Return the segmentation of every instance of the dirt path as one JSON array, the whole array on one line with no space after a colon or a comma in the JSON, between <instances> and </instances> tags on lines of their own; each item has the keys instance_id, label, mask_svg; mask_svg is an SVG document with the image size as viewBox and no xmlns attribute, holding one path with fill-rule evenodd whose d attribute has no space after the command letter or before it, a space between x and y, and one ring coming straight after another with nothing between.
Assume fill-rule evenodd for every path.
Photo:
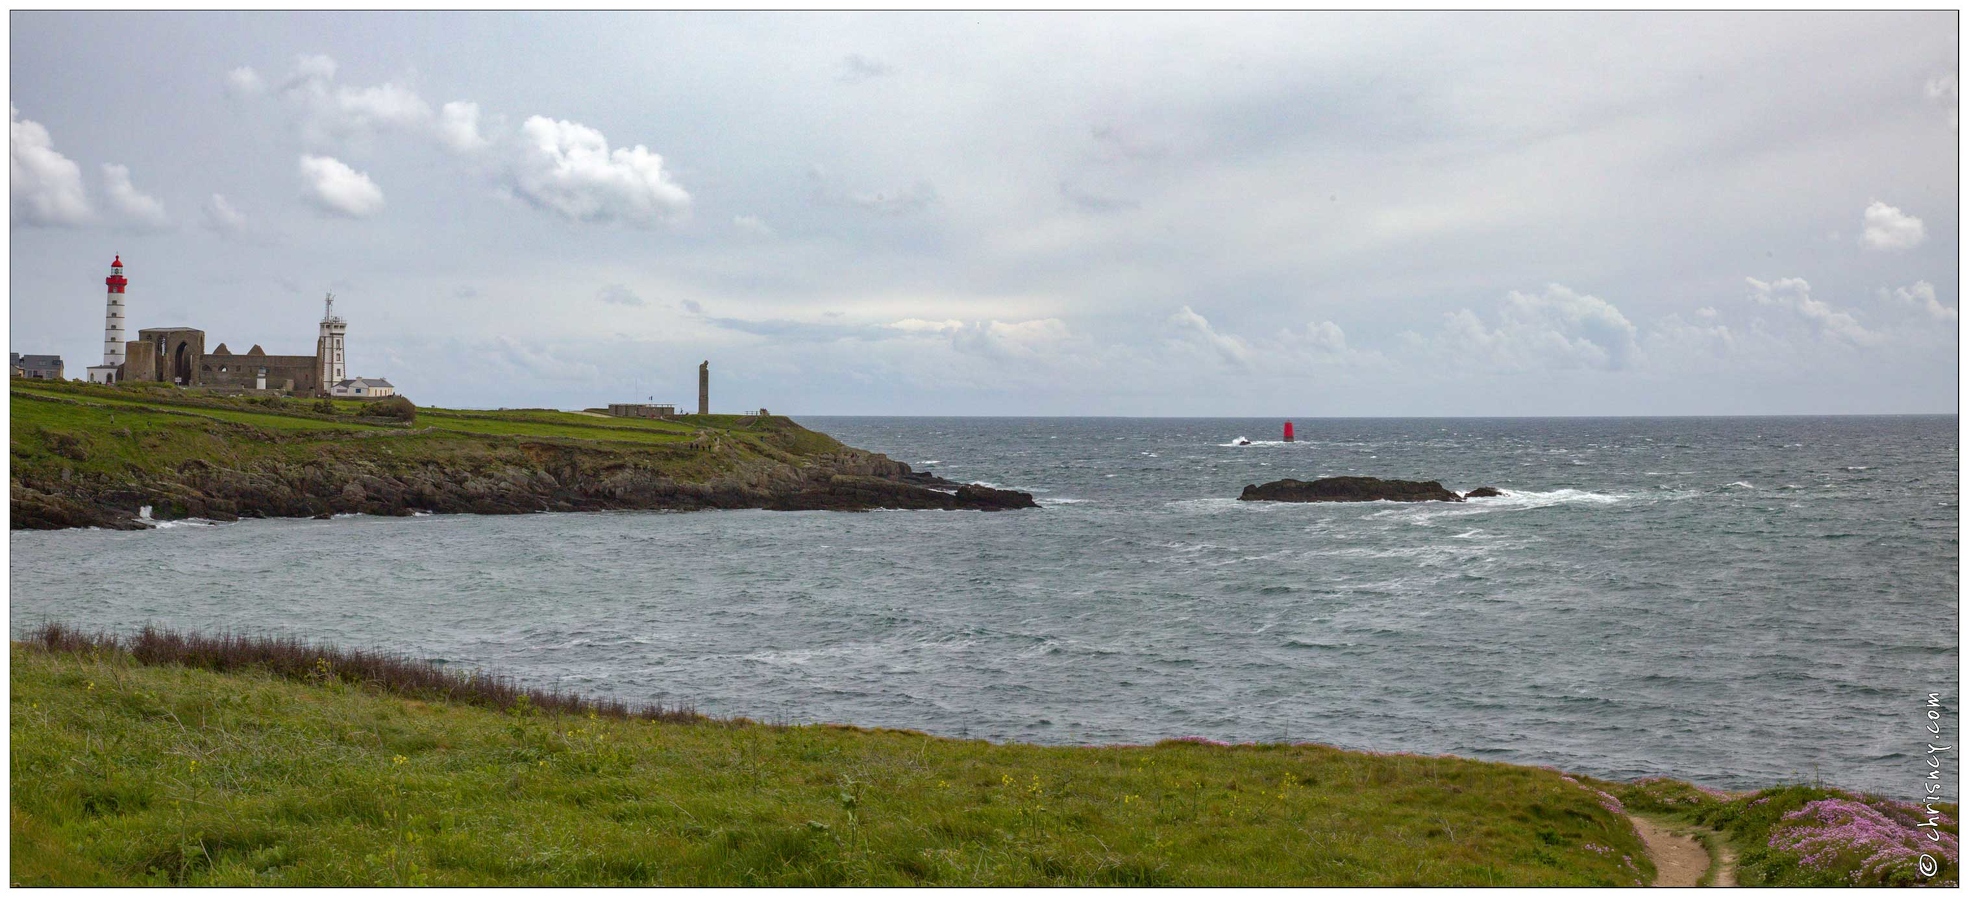
<instances>
[{"instance_id":1,"label":"dirt path","mask_svg":"<svg viewBox=\"0 0 1969 898\"><path fill-rule=\"evenodd\" d=\"M1629 815L1630 820L1646 846L1657 870L1655 887L1693 887L1698 885L1710 867L1710 858L1702 842L1692 836L1671 829L1669 825L1642 817ZM1714 886L1735 886L1734 859L1725 848Z\"/></svg>"}]
</instances>

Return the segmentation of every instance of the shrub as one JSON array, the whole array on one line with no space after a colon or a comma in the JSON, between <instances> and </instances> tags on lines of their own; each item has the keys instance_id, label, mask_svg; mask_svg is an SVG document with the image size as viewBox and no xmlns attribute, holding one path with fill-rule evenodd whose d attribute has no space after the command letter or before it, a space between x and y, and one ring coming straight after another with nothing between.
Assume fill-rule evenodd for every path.
<instances>
[{"instance_id":1,"label":"shrub","mask_svg":"<svg viewBox=\"0 0 1969 898\"><path fill-rule=\"evenodd\" d=\"M125 654L146 665L175 665L218 672L257 669L290 679L312 682L336 681L367 686L399 695L456 702L524 714L535 710L581 716L690 722L706 720L689 707L582 697L561 690L524 687L510 677L494 673L455 671L396 653L345 649L292 637L182 632L147 626L127 640L108 633L89 633L58 623L48 623L31 632L26 641L52 651L92 654Z\"/></svg>"},{"instance_id":2,"label":"shrub","mask_svg":"<svg viewBox=\"0 0 1969 898\"><path fill-rule=\"evenodd\" d=\"M363 413L367 416L393 418L409 423L415 422L418 407L405 396L396 395L384 399L371 402L366 405Z\"/></svg>"}]
</instances>

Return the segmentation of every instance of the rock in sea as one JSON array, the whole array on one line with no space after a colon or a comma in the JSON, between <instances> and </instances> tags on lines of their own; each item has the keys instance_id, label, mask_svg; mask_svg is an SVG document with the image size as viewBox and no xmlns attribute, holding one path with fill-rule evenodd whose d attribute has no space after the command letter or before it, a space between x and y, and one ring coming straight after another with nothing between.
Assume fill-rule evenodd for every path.
<instances>
[{"instance_id":1,"label":"rock in sea","mask_svg":"<svg viewBox=\"0 0 1969 898\"><path fill-rule=\"evenodd\" d=\"M1248 501L1326 502L1400 501L1404 502L1427 501L1462 502L1463 497L1445 488L1437 481L1423 482L1344 476L1321 479L1309 482L1290 479L1279 480L1261 485L1247 485L1238 499Z\"/></svg>"}]
</instances>

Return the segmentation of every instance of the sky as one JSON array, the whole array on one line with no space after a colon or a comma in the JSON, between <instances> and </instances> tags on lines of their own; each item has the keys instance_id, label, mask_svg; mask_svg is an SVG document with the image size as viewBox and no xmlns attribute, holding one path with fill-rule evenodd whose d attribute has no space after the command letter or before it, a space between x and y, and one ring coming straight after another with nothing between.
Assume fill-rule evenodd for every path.
<instances>
[{"instance_id":1,"label":"sky","mask_svg":"<svg viewBox=\"0 0 1969 898\"><path fill-rule=\"evenodd\" d=\"M713 410L823 415L1436 416L1955 413L1958 397L1958 46L1956 13L1002 13L12 13L11 20L10 338L14 352L62 354L72 377L99 361L108 262L122 254L132 327L194 326L236 351L311 354L326 292L347 321L350 374L386 378L421 405L578 408L652 399L694 408L697 363L711 362Z\"/></svg>"}]
</instances>

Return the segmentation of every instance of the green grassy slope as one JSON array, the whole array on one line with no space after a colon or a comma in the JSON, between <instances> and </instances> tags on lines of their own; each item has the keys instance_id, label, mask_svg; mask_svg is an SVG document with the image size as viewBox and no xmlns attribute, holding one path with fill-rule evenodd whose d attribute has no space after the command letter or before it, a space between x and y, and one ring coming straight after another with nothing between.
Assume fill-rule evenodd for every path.
<instances>
[{"instance_id":1,"label":"green grassy slope","mask_svg":"<svg viewBox=\"0 0 1969 898\"><path fill-rule=\"evenodd\" d=\"M125 464L168 464L179 459L184 432L226 432L261 437L265 442L292 441L299 437L377 433L416 434L455 440L482 437L511 437L631 446L686 443L699 431L714 431L737 444L762 451L806 455L838 451L842 445L824 435L807 431L783 418L760 419L727 415L689 415L667 420L622 418L540 409L486 411L421 408L413 425L362 417L363 402L335 401L335 414L321 414L311 400L286 400L270 405L246 398L230 398L167 388L112 387L13 379L10 409L14 419L16 460L40 460L48 446L41 430L54 430L81 441L88 455L99 448L106 457L82 468L112 469ZM191 447L193 458L203 447Z\"/></svg>"},{"instance_id":2,"label":"green grassy slope","mask_svg":"<svg viewBox=\"0 0 1969 898\"><path fill-rule=\"evenodd\" d=\"M831 465L841 456L862 457L826 435L809 431L783 417L687 416L669 420L632 419L538 409L487 411L419 409L413 423L369 415L362 403L228 397L151 385L104 386L16 380L11 383L11 469L17 526L68 526L103 523L104 509L119 508L126 517L145 504L156 506L158 517L242 514L314 514L325 510L382 512L363 507L328 508L339 484L371 476L408 482L483 480L496 486L520 471L632 472L639 484L753 483L776 466L798 469L820 459ZM272 507L254 508L254 496L271 483ZM511 504L538 510L543 501L524 496ZM606 491L594 503L609 504ZM312 498L294 496L313 488Z\"/></svg>"},{"instance_id":3,"label":"green grassy slope","mask_svg":"<svg viewBox=\"0 0 1969 898\"><path fill-rule=\"evenodd\" d=\"M137 664L128 655L56 653L15 645L11 658L11 881L22 884L350 885L355 884L1216 884L1633 884L1653 877L1636 836L1593 792L1546 770L1454 759L1364 754L1311 745L1226 747L1178 742L1146 747L1046 747L949 740L908 732L707 722L691 724L520 714L388 696L357 686Z\"/></svg>"}]
</instances>

